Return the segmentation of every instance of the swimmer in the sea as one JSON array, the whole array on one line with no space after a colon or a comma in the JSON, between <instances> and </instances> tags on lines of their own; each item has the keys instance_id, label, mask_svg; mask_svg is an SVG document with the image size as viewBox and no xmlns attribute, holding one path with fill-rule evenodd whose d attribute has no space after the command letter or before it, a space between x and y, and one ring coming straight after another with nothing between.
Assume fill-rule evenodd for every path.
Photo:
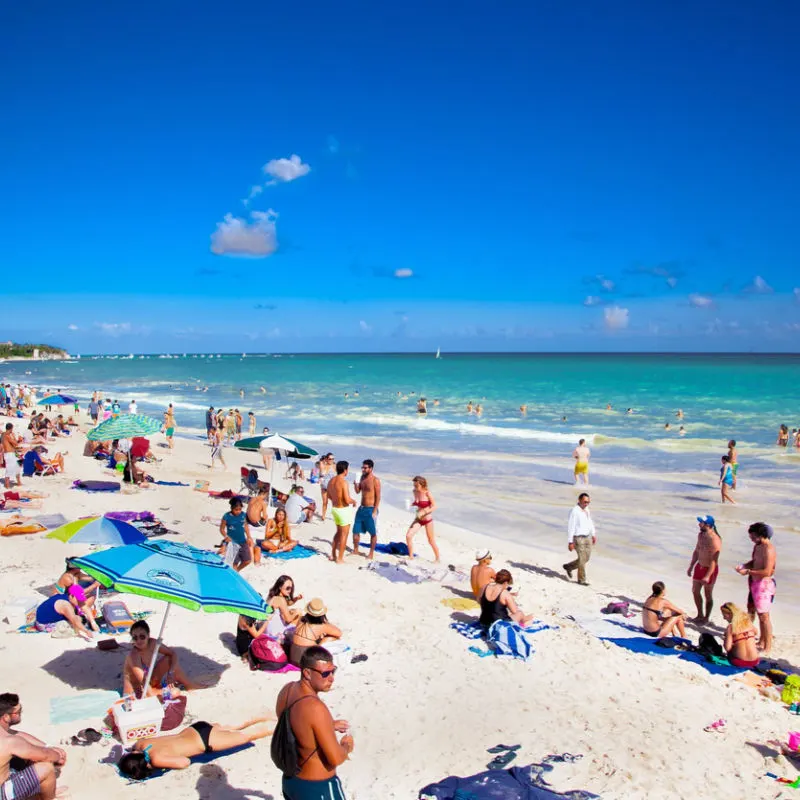
<instances>
[{"instance_id":1,"label":"swimmer in the sea","mask_svg":"<svg viewBox=\"0 0 800 800\"><path fill-rule=\"evenodd\" d=\"M434 406L438 406L440 401L438 400L440 399L434 399Z\"/></svg>"},{"instance_id":2,"label":"swimmer in the sea","mask_svg":"<svg viewBox=\"0 0 800 800\"><path fill-rule=\"evenodd\" d=\"M266 392L266 388L263 386L260 387L260 392L263 394L267 393Z\"/></svg>"},{"instance_id":3,"label":"swimmer in the sea","mask_svg":"<svg viewBox=\"0 0 800 800\"><path fill-rule=\"evenodd\" d=\"M522 415L526 415L527 411L527 406L528 405L524 404L519 407L520 412Z\"/></svg>"},{"instance_id":4,"label":"swimmer in the sea","mask_svg":"<svg viewBox=\"0 0 800 800\"><path fill-rule=\"evenodd\" d=\"M468 414L472 414L473 412L473 404L471 400L466 406L466 410Z\"/></svg>"},{"instance_id":5,"label":"swimmer in the sea","mask_svg":"<svg viewBox=\"0 0 800 800\"><path fill-rule=\"evenodd\" d=\"M478 404L475 409L475 413L478 417L482 414L483 410L482 404Z\"/></svg>"},{"instance_id":6,"label":"swimmer in the sea","mask_svg":"<svg viewBox=\"0 0 800 800\"><path fill-rule=\"evenodd\" d=\"M664 429L668 431L671 429L671 426L669 422L668 422L664 424Z\"/></svg>"},{"instance_id":7,"label":"swimmer in the sea","mask_svg":"<svg viewBox=\"0 0 800 800\"><path fill-rule=\"evenodd\" d=\"M680 426L679 433L680 436L685 436L686 434L686 432L684 426Z\"/></svg>"},{"instance_id":8,"label":"swimmer in the sea","mask_svg":"<svg viewBox=\"0 0 800 800\"><path fill-rule=\"evenodd\" d=\"M626 410L626 414L633 414L634 412L632 408L629 408Z\"/></svg>"},{"instance_id":9,"label":"swimmer in the sea","mask_svg":"<svg viewBox=\"0 0 800 800\"><path fill-rule=\"evenodd\" d=\"M427 405L426 398L421 397L417 404L417 413L421 415L427 415Z\"/></svg>"},{"instance_id":10,"label":"swimmer in the sea","mask_svg":"<svg viewBox=\"0 0 800 800\"><path fill-rule=\"evenodd\" d=\"M676 417L681 420L684 418L684 413L682 409L679 409L676 413Z\"/></svg>"},{"instance_id":11,"label":"swimmer in the sea","mask_svg":"<svg viewBox=\"0 0 800 800\"><path fill-rule=\"evenodd\" d=\"M612 410L612 406L609 402L606 407L606 410Z\"/></svg>"}]
</instances>

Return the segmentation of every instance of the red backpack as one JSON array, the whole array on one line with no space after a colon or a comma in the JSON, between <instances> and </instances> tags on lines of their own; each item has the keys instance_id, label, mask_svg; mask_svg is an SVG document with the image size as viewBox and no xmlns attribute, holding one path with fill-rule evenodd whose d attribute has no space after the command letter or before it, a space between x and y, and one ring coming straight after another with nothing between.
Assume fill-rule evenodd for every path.
<instances>
[{"instance_id":1,"label":"red backpack","mask_svg":"<svg viewBox=\"0 0 800 800\"><path fill-rule=\"evenodd\" d=\"M250 645L249 654L252 668L261 670L274 671L278 670L285 666L288 662L287 655L282 646L274 639L266 635L262 635L252 641Z\"/></svg>"}]
</instances>

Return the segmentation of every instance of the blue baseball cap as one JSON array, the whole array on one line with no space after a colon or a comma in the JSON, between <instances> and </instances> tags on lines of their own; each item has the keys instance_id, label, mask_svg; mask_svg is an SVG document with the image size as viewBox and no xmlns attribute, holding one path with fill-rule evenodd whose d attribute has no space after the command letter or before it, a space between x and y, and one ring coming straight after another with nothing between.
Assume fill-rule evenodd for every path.
<instances>
[{"instance_id":1,"label":"blue baseball cap","mask_svg":"<svg viewBox=\"0 0 800 800\"><path fill-rule=\"evenodd\" d=\"M711 527L715 527L715 520L713 516L708 515L702 516L697 517L697 522L705 524Z\"/></svg>"}]
</instances>

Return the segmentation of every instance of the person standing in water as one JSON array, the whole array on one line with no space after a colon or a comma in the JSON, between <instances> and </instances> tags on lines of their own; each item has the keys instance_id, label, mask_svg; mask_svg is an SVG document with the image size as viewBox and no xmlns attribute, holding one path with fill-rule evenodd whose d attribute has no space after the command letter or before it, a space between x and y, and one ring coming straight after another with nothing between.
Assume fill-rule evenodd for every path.
<instances>
[{"instance_id":1,"label":"person standing in water","mask_svg":"<svg viewBox=\"0 0 800 800\"><path fill-rule=\"evenodd\" d=\"M738 460L738 456L736 448L736 440L729 440L728 445L728 455L733 477L733 482L731 488L735 491L737 484Z\"/></svg>"},{"instance_id":2,"label":"person standing in water","mask_svg":"<svg viewBox=\"0 0 800 800\"><path fill-rule=\"evenodd\" d=\"M734 477L729 456L725 455L721 460L722 464L720 472L720 476L718 484L721 490L721 501L724 505L726 501L732 504L736 504L736 501L732 498L731 493L734 483Z\"/></svg>"}]
</instances>

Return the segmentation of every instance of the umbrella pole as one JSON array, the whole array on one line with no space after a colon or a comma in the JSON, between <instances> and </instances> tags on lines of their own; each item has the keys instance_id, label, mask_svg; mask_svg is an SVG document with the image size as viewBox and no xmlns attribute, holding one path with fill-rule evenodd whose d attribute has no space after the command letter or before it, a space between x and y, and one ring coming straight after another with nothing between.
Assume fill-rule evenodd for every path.
<instances>
[{"instance_id":1,"label":"umbrella pole","mask_svg":"<svg viewBox=\"0 0 800 800\"><path fill-rule=\"evenodd\" d=\"M157 659L159 648L162 642L164 632L169 612L171 607L171 603L168 603L158 636L156 644L144 685L142 689L142 696L146 698L151 679Z\"/></svg>"}]
</instances>

